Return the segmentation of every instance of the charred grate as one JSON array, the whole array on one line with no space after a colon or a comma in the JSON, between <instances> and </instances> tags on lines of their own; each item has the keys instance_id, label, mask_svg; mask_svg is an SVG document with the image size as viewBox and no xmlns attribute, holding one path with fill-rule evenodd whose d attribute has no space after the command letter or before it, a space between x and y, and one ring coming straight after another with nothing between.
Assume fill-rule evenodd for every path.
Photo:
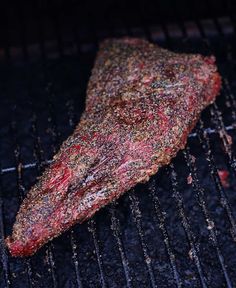
<instances>
[{"instance_id":1,"label":"charred grate","mask_svg":"<svg viewBox=\"0 0 236 288\"><path fill-rule=\"evenodd\" d=\"M55 30L55 47L44 40L45 27L40 14L36 13L38 37L38 44L33 54L27 42L23 11L20 11L19 24L22 28L19 37L23 46L13 55L10 42L4 51L3 61L0 65L0 87L2 95L8 95L1 101L0 153L1 157L0 184L0 246L1 256L0 287L176 287L232 287L236 286L235 258L236 232L235 223L236 183L234 179L236 168L234 152L236 137L235 66L234 62L235 44L233 29L234 23L227 19L227 30L221 20L215 19L211 20L211 29L199 20L189 23L181 22L171 27L163 24L157 27L131 27L127 25L117 27L110 22L107 31L96 31L95 27L90 27L88 39L84 40L83 35L76 25L72 25L73 36L72 47L66 46L57 17L52 18ZM52 156L63 139L71 133L82 112L86 85L99 40L108 36L128 35L144 37L176 50L208 53L212 52L217 56L224 84L222 94L214 105L205 112L196 130L190 135L187 148L181 152L169 167L163 169L145 185L139 185L136 189L101 211L87 223L75 227L39 251L35 256L25 259L17 259L11 258L5 248L3 241L5 234L9 234L20 201L45 165L49 163ZM217 170L228 170L229 184L222 185Z\"/></svg>"}]
</instances>

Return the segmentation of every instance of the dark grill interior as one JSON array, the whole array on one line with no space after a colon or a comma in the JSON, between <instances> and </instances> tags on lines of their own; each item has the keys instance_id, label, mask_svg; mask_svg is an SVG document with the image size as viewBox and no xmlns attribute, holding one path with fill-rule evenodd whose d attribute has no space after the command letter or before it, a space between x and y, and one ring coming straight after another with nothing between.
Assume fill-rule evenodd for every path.
<instances>
[{"instance_id":1,"label":"dark grill interior","mask_svg":"<svg viewBox=\"0 0 236 288\"><path fill-rule=\"evenodd\" d=\"M69 24L77 23L73 16L67 27L61 27L58 17L53 18L53 26L47 29L46 20L36 13L35 27L37 32L32 39L25 19L22 15L27 12L19 10L19 33L4 33L5 40L0 49L0 196L0 287L220 287L236 287L236 225L235 221L236 213L236 162L234 153L236 145L236 85L235 66L236 54L235 28L236 23L233 17L215 17L199 20L174 21L167 25L163 22L156 25L146 22L133 24L127 21L112 22L112 18L102 27L88 27L84 29ZM190 136L186 149L178 154L169 167L164 168L146 184L138 185L135 190L124 195L117 203L113 203L99 212L88 222L73 228L44 247L33 257L22 259L10 257L4 245L4 237L10 234L17 210L25 194L48 163L62 142L73 130L83 110L86 87L97 49L98 42L103 38L114 36L119 37L125 35L140 36L176 51L209 54L213 53L216 57L220 72L223 77L223 89L216 102L203 112L201 121ZM228 183L221 183L217 170L228 175ZM50 37L47 32L52 28L55 37Z\"/></svg>"}]
</instances>

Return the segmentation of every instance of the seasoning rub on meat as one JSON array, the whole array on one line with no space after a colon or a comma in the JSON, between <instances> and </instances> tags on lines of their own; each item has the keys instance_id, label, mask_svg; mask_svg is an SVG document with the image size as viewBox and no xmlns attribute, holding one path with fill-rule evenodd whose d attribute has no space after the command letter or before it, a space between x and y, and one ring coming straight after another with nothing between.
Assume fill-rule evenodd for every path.
<instances>
[{"instance_id":1,"label":"seasoning rub on meat","mask_svg":"<svg viewBox=\"0 0 236 288\"><path fill-rule=\"evenodd\" d=\"M177 54L161 48L142 39L128 38L108 39L101 44L87 89L86 108L79 123L74 132L62 145L58 153L54 156L52 164L45 171L36 185L32 187L18 212L11 236L6 239L6 244L13 256L26 256L35 253L41 246L71 227L76 223L80 223L91 217L100 208L121 196L125 192L140 182L148 181L149 177L157 172L160 167L169 163L179 150L184 148L188 134L193 128L198 119L201 112L205 107L214 101L220 89L221 80L216 68L214 57L204 57L200 55L186 54Z\"/></svg>"}]
</instances>

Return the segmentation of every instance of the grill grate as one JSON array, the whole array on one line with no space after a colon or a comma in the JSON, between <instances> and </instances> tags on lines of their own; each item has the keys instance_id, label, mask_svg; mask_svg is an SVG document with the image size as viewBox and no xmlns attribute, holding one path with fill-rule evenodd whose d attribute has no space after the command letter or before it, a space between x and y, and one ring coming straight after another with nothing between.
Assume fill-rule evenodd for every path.
<instances>
[{"instance_id":1,"label":"grill grate","mask_svg":"<svg viewBox=\"0 0 236 288\"><path fill-rule=\"evenodd\" d=\"M204 222L203 226L209 236L206 244L201 238L200 233L193 224L193 220L189 215L191 205L186 200L186 194L182 188L183 178L178 170L183 165L173 164L162 172L165 181L170 181L169 186L158 182L159 176L153 178L143 189L147 190L147 197L140 193L138 188L104 210L87 223L72 229L65 238L55 240L35 256L29 259L15 260L8 256L4 244L5 230L9 231L17 206L11 197L17 197L13 192L14 186L7 190L12 195L8 196L5 190L8 182L17 180L18 198L22 198L31 183L25 183L28 176L34 179L49 162L51 155L56 151L61 140L71 132L77 121L77 109L80 113L83 107L77 98L85 90L64 92L66 88L56 82L50 74L52 62L59 61L58 67L63 69L71 59L79 62L81 72L75 77L86 83L83 73L88 77L89 69L84 68L84 63L90 67L100 38L95 28L91 27L89 44L83 41L77 26L73 24L73 33L76 49L66 49L58 19L53 17L57 48L55 60L55 50L50 54L46 48L47 44L44 40L44 31L41 16L37 11L39 43L39 52L34 59L39 62L39 87L33 88L36 83L31 73L35 73L35 65L31 60L25 32L25 23L20 22L23 62L19 63L25 77L20 84L16 82L27 96L26 117L23 111L18 112L22 107L17 99L14 89L9 86L15 82L10 73L18 69L14 55L10 55L10 46L6 48L6 58L12 63L9 69L7 86L10 102L14 108L14 118L11 124L12 140L6 139L14 146L15 164L6 157L1 157L5 162L0 174L0 230L2 270L0 274L0 287L51 287L137 287L221 287L225 285L230 288L236 286L236 276L232 269L236 263L223 253L226 251L222 243L224 229L218 223L219 215L215 213L202 182L203 177L199 175L199 169L192 155L192 151L196 141L204 152L204 156L214 184L213 190L219 194L215 205L223 208L220 213L231 227L228 232L232 237L226 240L230 243L229 251L234 251L236 232L233 196L228 195L221 183L217 171L218 166L212 145L211 136L222 144L221 153L227 158L222 162L228 164L230 173L236 173L235 157L229 141L228 133L235 138L236 102L234 98L232 72L225 72L223 80L224 86L223 93L230 112L230 117L221 112L221 105L214 104L208 111L211 116L200 122L199 127L190 135L188 147L180 154L186 160L185 168L192 177L192 195L196 196ZM116 31L115 26L104 34L118 36L124 34L144 36L153 41L157 38L166 46L191 51L197 42L196 50L211 51L213 46L200 21L195 22L201 39L192 39L188 34L186 24L180 21L179 26L182 36L178 39L173 38L165 24L160 25L163 37L153 37L153 30L146 26L136 29L127 25L121 33ZM218 19L213 20L219 42L222 38L233 51L234 43L225 35ZM202 256L202 250L205 244L214 247L208 252L216 255L218 264L210 265ZM40 115L33 95L37 88L43 90L38 94L44 98L46 110ZM32 142L33 152L31 156L26 156L24 145L28 140ZM131 245L141 248L142 255L135 258ZM69 268L62 267L59 258L65 250L65 261ZM72 99L64 107L58 107L57 103L68 98ZM183 257L178 249L181 247L175 237L184 241ZM81 231L85 231L85 237L91 237L91 241L80 241L82 237ZM183 233L174 231L173 223L183 228ZM224 51L222 61L228 63L230 56ZM8 202L16 206L12 213L7 208ZM30 116L30 133L26 131L28 116ZM95 249L87 256L81 253L87 250ZM148 226L151 227L154 243L149 238L150 232ZM101 230L110 235L102 242L105 236L101 234ZM87 266L95 262L95 271ZM19 10L21 22L24 18L23 11ZM109 253L113 255L112 262L106 257ZM113 241L117 246L108 245L107 241ZM222 53L215 49L214 53L222 57ZM107 219L109 226L104 224L103 217ZM154 240L164 247L159 249ZM172 214L176 214L176 220L171 219ZM219 276L212 275L219 270ZM47 154L45 147L51 150ZM72 93L64 97L64 93ZM25 139L21 140L23 132ZM48 132L42 131L46 127ZM228 215L227 221L224 212ZM157 233L159 228L161 236ZM59 114L62 109L64 114ZM61 270L66 275L61 275ZM64 123L68 123L66 129ZM65 247L69 244L69 250ZM160 252L156 254L152 250ZM40 60L36 59L39 54ZM47 276L42 272L46 271ZM228 121L226 126L224 121Z\"/></svg>"},{"instance_id":2,"label":"grill grate","mask_svg":"<svg viewBox=\"0 0 236 288\"><path fill-rule=\"evenodd\" d=\"M20 148L18 144L17 143L15 126L15 122L13 121L11 124L11 132L13 136L15 160L16 164L17 184L17 189L19 196L20 203L22 201L25 195L25 189L23 181L22 171L21 156ZM31 277L32 279L32 272L31 268L30 259L25 259L24 262L24 264L26 267L28 279L29 287L32 287L31 282L32 282Z\"/></svg>"},{"instance_id":3,"label":"grill grate","mask_svg":"<svg viewBox=\"0 0 236 288\"><path fill-rule=\"evenodd\" d=\"M143 256L148 272L150 279L151 287L157 287L157 286L153 270L151 262L151 258L150 258L146 242L144 238L144 234L141 222L142 216L139 206L139 201L135 194L134 195L134 191L132 191L131 193L130 191L129 197L131 205L131 212L133 220L134 223L138 232L139 237L142 249Z\"/></svg>"},{"instance_id":4,"label":"grill grate","mask_svg":"<svg viewBox=\"0 0 236 288\"><path fill-rule=\"evenodd\" d=\"M157 226L159 226L163 236L164 240L164 241L171 265L172 266L173 274L177 287L182 287L182 282L179 276L179 274L177 270L176 260L176 256L174 255L173 250L171 246L170 241L165 222L165 217L163 212L161 208L161 204L157 194L155 190L156 190L156 183L155 178L153 178L150 183L149 188L149 194L154 206L156 215L157 215L157 220L155 217L154 220L155 221Z\"/></svg>"},{"instance_id":5,"label":"grill grate","mask_svg":"<svg viewBox=\"0 0 236 288\"><path fill-rule=\"evenodd\" d=\"M223 188L219 177L217 171L214 159L212 154L208 136L200 131L198 131L198 133L199 139L204 150L205 150L206 158L208 160L209 166L211 173L213 179L218 193L221 201L221 205L225 208L227 215L232 227L232 228L231 232L234 239L235 235L235 221L233 216L232 209L227 199L227 197ZM200 123L202 127L202 122L200 122Z\"/></svg>"},{"instance_id":6,"label":"grill grate","mask_svg":"<svg viewBox=\"0 0 236 288\"><path fill-rule=\"evenodd\" d=\"M232 286L226 267L224 263L225 262L219 247L218 244L215 229L215 225L213 220L211 217L206 205L205 198L204 193L205 195L205 191L201 188L197 174L197 170L192 157L189 152L189 147L187 146L185 152L184 150L184 155L191 174L193 178L193 180L192 184L195 192L196 192L200 206L204 215L207 227L210 232L210 241L212 241L215 248L217 252L217 256L219 260L228 287L232 287Z\"/></svg>"},{"instance_id":7,"label":"grill grate","mask_svg":"<svg viewBox=\"0 0 236 288\"><path fill-rule=\"evenodd\" d=\"M111 221L111 227L113 234L114 238L115 237L120 255L123 267L124 273L126 280L126 284L128 288L133 287L131 286L132 278L130 275L130 270L128 261L127 257L125 253L124 245L121 236L121 231L119 219L116 217L115 212L115 204L112 203L110 207Z\"/></svg>"},{"instance_id":8,"label":"grill grate","mask_svg":"<svg viewBox=\"0 0 236 288\"><path fill-rule=\"evenodd\" d=\"M185 213L185 210L182 196L178 190L177 174L175 172L173 164L171 162L170 167L170 175L172 186L173 194L173 198L175 201L178 208L179 215L181 219L182 224L188 240L190 248L189 254L191 259L193 259L197 269L202 287L206 288L207 287L205 278L199 258L196 246L199 246L199 243L196 242L196 238L192 231L187 217Z\"/></svg>"}]
</instances>

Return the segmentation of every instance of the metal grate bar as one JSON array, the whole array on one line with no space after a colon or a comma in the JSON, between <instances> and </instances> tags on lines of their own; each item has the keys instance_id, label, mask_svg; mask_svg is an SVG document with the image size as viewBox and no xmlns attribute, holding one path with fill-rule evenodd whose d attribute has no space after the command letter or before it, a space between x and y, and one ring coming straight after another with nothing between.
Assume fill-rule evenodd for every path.
<instances>
[{"instance_id":1,"label":"metal grate bar","mask_svg":"<svg viewBox=\"0 0 236 288\"><path fill-rule=\"evenodd\" d=\"M17 188L19 195L20 202L22 202L26 192L25 191L25 187L24 187L22 171L21 154L20 147L17 141L16 132L16 122L13 120L11 124L11 130L13 137L14 153L16 165L17 183ZM23 260L26 266L27 275L29 287L32 287L32 271L31 267L30 260L31 259L27 258ZM13 111L13 115L15 114Z\"/></svg>"},{"instance_id":2,"label":"metal grate bar","mask_svg":"<svg viewBox=\"0 0 236 288\"><path fill-rule=\"evenodd\" d=\"M215 134L219 132L215 129L210 128L206 128L202 130L204 130L204 133L206 133L210 135L211 134ZM236 127L233 126L235 125L229 125L225 127L226 132L227 131L231 131L236 129ZM189 134L188 138L192 138L197 136L197 133L193 132Z\"/></svg>"},{"instance_id":3,"label":"metal grate bar","mask_svg":"<svg viewBox=\"0 0 236 288\"><path fill-rule=\"evenodd\" d=\"M94 219L90 219L88 222L88 230L92 235L95 248L95 251L98 263L100 274L101 280L101 284L103 288L106 288L107 286L105 281L105 277L103 263L102 258L100 252L99 244L96 230L95 221Z\"/></svg>"},{"instance_id":4,"label":"metal grate bar","mask_svg":"<svg viewBox=\"0 0 236 288\"><path fill-rule=\"evenodd\" d=\"M4 279L5 283L4 283L6 288L9 288L11 284L9 272L9 261L4 241L5 241L4 225L3 218L3 202L2 195L1 178L0 180L0 245L1 257L2 267L4 275ZM0 167L0 177L2 176L1 169Z\"/></svg>"},{"instance_id":5,"label":"metal grate bar","mask_svg":"<svg viewBox=\"0 0 236 288\"><path fill-rule=\"evenodd\" d=\"M223 208L226 210L228 218L232 227L231 232L233 239L236 239L236 224L233 216L232 209L229 203L223 187L220 180L212 153L210 145L209 138L207 134L203 132L203 123L201 119L200 121L200 128L201 129L197 128L197 132L199 140L204 151L206 155L206 159L208 163L208 166L210 170L212 178L215 184L217 191L219 194L220 198L220 202Z\"/></svg>"},{"instance_id":6,"label":"metal grate bar","mask_svg":"<svg viewBox=\"0 0 236 288\"><path fill-rule=\"evenodd\" d=\"M42 158L43 160L43 150L41 145L41 141L38 133L37 126L37 117L35 113L33 111L33 115L31 123L32 132L32 136L34 140L34 152L36 160L36 165L38 172L39 175L42 170L43 164ZM49 271L51 272L51 276L53 281L53 286L56 287L57 287L57 281L55 271L55 262L52 250L53 246L52 242L47 245L46 255L47 254L49 261ZM31 94L29 90L30 96Z\"/></svg>"},{"instance_id":7,"label":"metal grate bar","mask_svg":"<svg viewBox=\"0 0 236 288\"><path fill-rule=\"evenodd\" d=\"M200 186L199 181L197 174L197 168L195 164L194 158L190 155L190 150L188 145L185 150L183 152L187 165L192 177L192 185L196 195L195 195L201 208L203 215L204 213L204 218L206 222L207 228L209 232L210 236L209 238L213 245L213 246L216 250L217 256L219 261L226 281L227 287L232 288L232 286L230 278L228 274L223 255L222 254L218 244L217 237L217 231L213 220L211 217L206 204L205 199L205 193L204 189Z\"/></svg>"},{"instance_id":8,"label":"metal grate bar","mask_svg":"<svg viewBox=\"0 0 236 288\"><path fill-rule=\"evenodd\" d=\"M36 162L32 163L22 164L22 169L26 169L35 168L38 164L39 163ZM2 174L3 174L16 171L17 168L15 167L6 167L8 168L3 168L2 170ZM43 166L51 163L53 161L51 160L45 160L47 161L43 161L42 160L41 165L43 165Z\"/></svg>"},{"instance_id":9,"label":"metal grate bar","mask_svg":"<svg viewBox=\"0 0 236 288\"><path fill-rule=\"evenodd\" d=\"M46 91L48 95L49 112L50 116L48 119L48 122L51 127L50 132L52 140L52 149L54 154L56 153L58 144L58 139L59 135L54 113L54 107L52 101L52 97L54 97L54 94L51 89L51 84L48 83L46 86ZM53 245L51 241L48 245L48 252L50 264L52 269L51 270L54 286L58 287L57 283L56 274L55 270L56 270L54 258L53 253ZM46 78L47 80L47 76L45 70L44 72L44 79L45 83L47 83ZM77 270L77 266L75 262L74 264L75 268L75 273ZM76 274L76 279L79 278L79 274ZM75 255L73 254L73 259L75 259ZM73 253L73 247L71 247ZM72 240L71 238L71 242L73 242Z\"/></svg>"},{"instance_id":10,"label":"metal grate bar","mask_svg":"<svg viewBox=\"0 0 236 288\"><path fill-rule=\"evenodd\" d=\"M155 211L155 215L154 220L157 224L160 229L164 239L164 243L169 257L174 277L176 284L178 288L182 287L183 284L178 272L176 262L176 258L174 254L171 246L170 241L165 222L165 217L162 210L160 201L158 196L156 192L156 187L157 187L155 178L152 178L150 183L148 186L148 192L154 207Z\"/></svg>"},{"instance_id":11,"label":"metal grate bar","mask_svg":"<svg viewBox=\"0 0 236 288\"><path fill-rule=\"evenodd\" d=\"M132 287L132 279L130 273L129 263L124 250L124 245L121 237L120 222L116 215L115 214L115 204L112 203L109 208L109 210L111 217L111 229L116 241L120 255L122 263L126 281L127 287L130 288Z\"/></svg>"},{"instance_id":12,"label":"metal grate bar","mask_svg":"<svg viewBox=\"0 0 236 288\"><path fill-rule=\"evenodd\" d=\"M141 211L139 207L139 203L138 199L134 193L134 190L130 191L128 196L129 196L131 212L133 220L137 229L141 245L144 258L150 278L151 286L153 287L157 287L157 286L153 270L151 263L152 261L150 257L148 252L148 248L144 238L144 233L141 221L142 216Z\"/></svg>"},{"instance_id":13,"label":"metal grate bar","mask_svg":"<svg viewBox=\"0 0 236 288\"><path fill-rule=\"evenodd\" d=\"M48 271L52 274L51 275L53 282L53 287L58 287L56 274L55 272L56 268L54 259L53 250L52 252L53 245L51 241L47 246L46 252L47 258L49 261L49 267Z\"/></svg>"},{"instance_id":14,"label":"metal grate bar","mask_svg":"<svg viewBox=\"0 0 236 288\"><path fill-rule=\"evenodd\" d=\"M56 144L57 146L57 140L58 134L56 126L56 123L54 122L53 113L53 107L51 102L50 85L48 85L45 90L48 95L49 105L49 112L51 117L49 119L48 117L48 122L50 126L51 124L51 129L48 131L51 133L52 143L52 147L53 153L55 153L57 149ZM53 281L54 288L55 287L59 286L58 285L56 273L56 267L53 252L53 246L54 246L52 242L50 242L47 246L47 253L49 258L50 270ZM46 84L46 75L44 70L44 80ZM39 137L36 137L36 141L39 141ZM38 158L37 154L40 153L39 149L36 155Z\"/></svg>"},{"instance_id":15,"label":"metal grate bar","mask_svg":"<svg viewBox=\"0 0 236 288\"><path fill-rule=\"evenodd\" d=\"M70 233L70 239L72 250L72 257L74 265L75 270L76 278L77 287L82 288L83 288L82 282L81 279L79 266L78 262L77 245L76 238L75 240L74 234L74 230L72 229Z\"/></svg>"},{"instance_id":16,"label":"metal grate bar","mask_svg":"<svg viewBox=\"0 0 236 288\"><path fill-rule=\"evenodd\" d=\"M32 109L31 127L32 134L31 132L31 134L34 141L34 155L36 162L34 167L36 167L38 171L38 173L40 173L43 167L45 162L43 162L43 150L41 145L41 141L38 133L37 122L37 116L33 111L33 107ZM30 103L32 108L32 103L30 98Z\"/></svg>"},{"instance_id":17,"label":"metal grate bar","mask_svg":"<svg viewBox=\"0 0 236 288\"><path fill-rule=\"evenodd\" d=\"M178 210L180 218L190 246L190 252L194 261L195 265L196 265L200 280L202 287L206 288L208 287L205 278L201 265L197 252L196 244L196 240L194 235L192 231L188 220L186 215L185 214L183 199L178 189L177 175L174 169L174 165L172 163L169 165L170 169L170 176L172 187L173 194L172 195L177 205Z\"/></svg>"}]
</instances>

